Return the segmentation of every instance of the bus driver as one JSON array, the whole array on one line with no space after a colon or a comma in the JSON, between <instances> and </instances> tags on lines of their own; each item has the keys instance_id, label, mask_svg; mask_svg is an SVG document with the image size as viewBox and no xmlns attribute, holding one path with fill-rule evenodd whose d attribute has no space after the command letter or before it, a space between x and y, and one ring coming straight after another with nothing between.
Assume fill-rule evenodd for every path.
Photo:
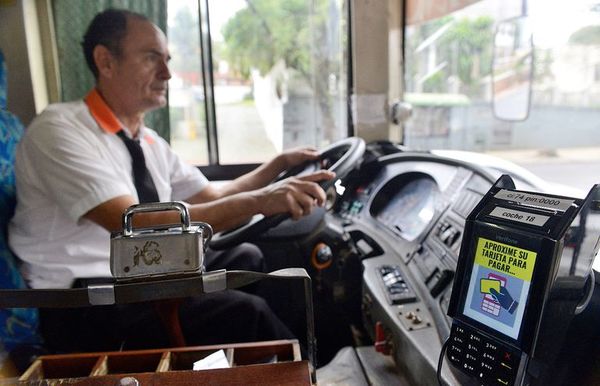
<instances>
[{"instance_id":1,"label":"bus driver","mask_svg":"<svg viewBox=\"0 0 600 386\"><path fill-rule=\"evenodd\" d=\"M304 148L284 152L251 172L221 187L212 186L198 169L182 161L156 132L144 126L144 113L166 105L167 82L171 76L168 66L169 55L165 34L142 15L123 10L110 9L96 15L85 34L83 48L87 62L96 79L95 88L81 101L51 105L32 122L19 145L16 156L17 208L9 227L10 246L23 262L22 273L32 288L69 288L90 278L109 277L109 232L120 230L124 210L137 202L183 200L190 203L191 220L209 222L217 232L233 227L260 213L268 216L279 213L288 213L296 219L311 212L315 206L324 204L325 194L317 182L334 178L333 172L321 171L299 178L291 178L268 185L277 175L288 168L319 157L314 149ZM55 350L82 351L116 349L124 340L129 348L155 347L168 344L151 303L74 309L40 309L41 328L47 344ZM181 325L188 344L203 344L287 338L292 335L260 297L237 291L226 291L186 300L180 308ZM209 251L204 261L208 271L223 268L262 270L262 256L255 246L243 245L230 251L220 252ZM179 222L178 214L174 212L137 213L133 221L136 227ZM145 170L132 170L132 162L139 161L140 146Z\"/></svg>"}]
</instances>

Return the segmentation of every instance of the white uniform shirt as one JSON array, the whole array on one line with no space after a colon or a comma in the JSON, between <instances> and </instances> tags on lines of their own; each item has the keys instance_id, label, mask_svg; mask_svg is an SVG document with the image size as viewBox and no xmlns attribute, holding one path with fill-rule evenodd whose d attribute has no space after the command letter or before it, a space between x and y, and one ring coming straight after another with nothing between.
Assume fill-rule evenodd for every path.
<instances>
[{"instance_id":1,"label":"white uniform shirt","mask_svg":"<svg viewBox=\"0 0 600 386\"><path fill-rule=\"evenodd\" d=\"M15 168L17 188L17 205L15 215L9 225L9 242L12 249L24 262L21 270L31 288L68 288L76 278L97 277L110 277L109 259L110 247L110 233L99 225L82 217L86 213L100 204L122 195L138 196L133 182L131 157L124 143L115 133L119 129L114 123L120 124L95 89L82 101L51 105L31 123L17 149ZM147 167L155 184L161 201L184 200L203 189L208 182L198 169L182 161L156 132L144 127L138 132ZM112 127L102 118L112 119Z\"/></svg>"}]
</instances>

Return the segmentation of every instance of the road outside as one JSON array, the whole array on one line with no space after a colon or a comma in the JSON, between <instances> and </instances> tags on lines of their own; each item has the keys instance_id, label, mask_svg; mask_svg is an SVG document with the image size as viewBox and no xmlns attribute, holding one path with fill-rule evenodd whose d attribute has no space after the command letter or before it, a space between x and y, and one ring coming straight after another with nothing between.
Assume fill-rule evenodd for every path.
<instances>
[{"instance_id":1,"label":"road outside","mask_svg":"<svg viewBox=\"0 0 600 386\"><path fill-rule=\"evenodd\" d=\"M237 103L233 104L224 104L217 106L217 116L219 139L219 155L221 164L259 163L269 159L276 154L275 147L269 139L255 107L249 103ZM205 135L200 135L193 139L172 139L171 143L176 152L182 156L185 160L193 164L204 165L208 164L206 139Z\"/></svg>"}]
</instances>

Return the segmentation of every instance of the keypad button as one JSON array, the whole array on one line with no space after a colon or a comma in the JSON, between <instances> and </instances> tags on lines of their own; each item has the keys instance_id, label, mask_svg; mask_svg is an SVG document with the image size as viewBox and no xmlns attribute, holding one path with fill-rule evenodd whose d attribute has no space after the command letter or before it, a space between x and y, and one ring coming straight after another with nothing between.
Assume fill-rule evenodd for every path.
<instances>
[{"instance_id":1,"label":"keypad button","mask_svg":"<svg viewBox=\"0 0 600 386\"><path fill-rule=\"evenodd\" d=\"M464 340L463 338L458 336L455 336L452 338L455 343L462 345L464 344Z\"/></svg>"},{"instance_id":2,"label":"keypad button","mask_svg":"<svg viewBox=\"0 0 600 386\"><path fill-rule=\"evenodd\" d=\"M497 355L489 353L488 351L484 350L482 354L482 359L487 360L488 360L494 363L497 362Z\"/></svg>"},{"instance_id":3,"label":"keypad button","mask_svg":"<svg viewBox=\"0 0 600 386\"><path fill-rule=\"evenodd\" d=\"M480 356L480 348L475 345L471 344L472 343L467 343L466 345L467 351L474 355Z\"/></svg>"},{"instance_id":4,"label":"keypad button","mask_svg":"<svg viewBox=\"0 0 600 386\"><path fill-rule=\"evenodd\" d=\"M470 353L468 351L465 355L465 358L466 360L474 363L477 362L478 358Z\"/></svg>"},{"instance_id":5,"label":"keypad button","mask_svg":"<svg viewBox=\"0 0 600 386\"><path fill-rule=\"evenodd\" d=\"M469 336L469 340L478 344L480 344L482 340L482 339L478 334L474 333L470 333Z\"/></svg>"}]
</instances>

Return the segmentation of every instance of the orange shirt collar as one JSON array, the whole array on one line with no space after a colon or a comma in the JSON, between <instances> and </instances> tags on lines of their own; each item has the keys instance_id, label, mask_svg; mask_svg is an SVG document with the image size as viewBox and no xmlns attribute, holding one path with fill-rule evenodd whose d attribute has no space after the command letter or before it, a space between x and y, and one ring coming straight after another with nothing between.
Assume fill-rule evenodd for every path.
<instances>
[{"instance_id":1,"label":"orange shirt collar","mask_svg":"<svg viewBox=\"0 0 600 386\"><path fill-rule=\"evenodd\" d=\"M88 107L91 114L102 129L109 133L115 134L122 129L123 126L99 93L94 87L86 96L84 100Z\"/></svg>"},{"instance_id":2,"label":"orange shirt collar","mask_svg":"<svg viewBox=\"0 0 600 386\"><path fill-rule=\"evenodd\" d=\"M92 116L103 130L108 133L115 134L121 130L124 127L104 100L95 87L86 96L84 100L88 107ZM154 139L149 134L145 134L143 137L149 144L154 144Z\"/></svg>"}]
</instances>

